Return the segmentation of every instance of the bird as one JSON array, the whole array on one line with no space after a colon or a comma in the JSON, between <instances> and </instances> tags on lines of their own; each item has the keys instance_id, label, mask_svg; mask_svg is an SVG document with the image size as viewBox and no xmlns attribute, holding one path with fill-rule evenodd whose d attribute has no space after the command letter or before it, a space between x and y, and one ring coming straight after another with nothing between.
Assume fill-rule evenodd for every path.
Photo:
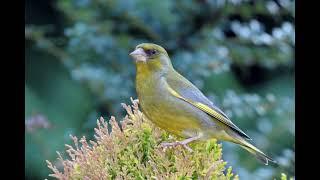
<instances>
[{"instance_id":1,"label":"bird","mask_svg":"<svg viewBox=\"0 0 320 180\"><path fill-rule=\"evenodd\" d=\"M193 151L187 144L196 141L205 141L214 138L218 140L225 141L237 144L252 154L267 166L269 161L276 163L272 158L268 156L249 142L252 139L233 123L228 116L211 101L193 84L174 69L170 58L166 50L159 45L152 43L141 43L135 47L134 51L129 54L134 61L136 68L136 74L135 81L136 91L141 109L144 115L157 126L168 132L184 139L184 140L173 142L164 142L159 145L164 148L182 146L191 152Z\"/></svg>"}]
</instances>

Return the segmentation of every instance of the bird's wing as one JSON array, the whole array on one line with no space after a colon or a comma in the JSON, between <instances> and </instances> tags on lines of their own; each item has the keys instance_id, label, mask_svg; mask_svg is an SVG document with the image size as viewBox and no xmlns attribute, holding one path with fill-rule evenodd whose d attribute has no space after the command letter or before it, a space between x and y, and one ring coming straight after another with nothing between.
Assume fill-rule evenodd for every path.
<instances>
[{"instance_id":1,"label":"bird's wing","mask_svg":"<svg viewBox=\"0 0 320 180\"><path fill-rule=\"evenodd\" d=\"M207 98L205 97L201 91L190 82L182 76L178 74L173 76L168 76L167 80L168 86L168 91L174 96L194 106L208 114L229 127L239 134L240 136L245 138L248 139L252 139L247 135L239 128L234 124L232 122L224 113Z\"/></svg>"}]
</instances>

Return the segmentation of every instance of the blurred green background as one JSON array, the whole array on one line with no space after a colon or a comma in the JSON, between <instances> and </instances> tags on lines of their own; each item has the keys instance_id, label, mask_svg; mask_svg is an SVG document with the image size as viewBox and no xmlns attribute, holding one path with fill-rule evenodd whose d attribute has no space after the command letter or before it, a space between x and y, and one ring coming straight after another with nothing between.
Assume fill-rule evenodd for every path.
<instances>
[{"instance_id":1,"label":"blurred green background","mask_svg":"<svg viewBox=\"0 0 320 180\"><path fill-rule=\"evenodd\" d=\"M268 179L279 178L282 171L291 177L295 175L295 116L294 84L295 64L294 50L295 46L295 2L288 0L179 0L175 1L167 0L156 1L146 0L45 0L27 0L25 10L25 62L26 66L25 95L25 124L26 128L25 139L25 179L47 179L50 172L46 166L45 159L53 161L57 158L56 151L64 152L64 144L71 144L69 134L93 139L93 129L96 125L96 119L102 116L108 119L112 114L120 120L124 113L120 103L129 103L129 97L136 98L134 86L135 72L134 64L128 55L140 42L151 42L159 44L166 48L177 70L196 85L228 114L237 125L253 138L253 143L276 160L280 166L265 166L237 146L229 143L223 143L223 157L233 169L243 179Z\"/></svg>"}]
</instances>

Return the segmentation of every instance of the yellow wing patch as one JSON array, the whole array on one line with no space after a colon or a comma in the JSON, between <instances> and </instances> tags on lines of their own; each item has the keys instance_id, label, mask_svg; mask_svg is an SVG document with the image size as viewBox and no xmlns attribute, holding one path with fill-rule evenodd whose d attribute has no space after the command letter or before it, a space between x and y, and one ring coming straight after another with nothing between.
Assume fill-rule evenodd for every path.
<instances>
[{"instance_id":1,"label":"yellow wing patch","mask_svg":"<svg viewBox=\"0 0 320 180\"><path fill-rule=\"evenodd\" d=\"M183 97L178 93L170 87L168 87L169 92L176 97L185 101L186 102L187 102L201 110L210 115L221 122L222 123L228 126L237 132L242 136L247 138L248 139L252 139L248 136L235 125L228 119L215 110L202 103L193 101L189 99L187 99Z\"/></svg>"}]
</instances>

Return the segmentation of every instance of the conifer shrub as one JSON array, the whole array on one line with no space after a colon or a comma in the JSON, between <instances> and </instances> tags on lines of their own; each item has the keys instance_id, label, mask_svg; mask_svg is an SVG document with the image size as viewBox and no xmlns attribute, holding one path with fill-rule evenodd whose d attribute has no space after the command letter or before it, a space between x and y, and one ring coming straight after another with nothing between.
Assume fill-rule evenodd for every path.
<instances>
[{"instance_id":1,"label":"conifer shrub","mask_svg":"<svg viewBox=\"0 0 320 180\"><path fill-rule=\"evenodd\" d=\"M193 150L192 153L180 146L163 150L159 145L162 141L173 141L182 140L171 136L163 130L156 127L145 117L138 107L138 101L131 99L132 105L121 104L127 113L119 125L113 116L107 123L102 117L97 121L97 126L95 129L95 140L88 140L83 136L79 141L77 137L71 135L75 145L66 145L68 157L70 158L64 159L58 151L58 161L62 164L62 168L57 168L54 164L47 160L47 165L54 172L48 176L60 179L220 179L224 180L234 179L238 179L238 176L232 173L232 167L226 167L227 162L223 161L222 156L222 145L217 143L215 139L205 142L194 143L190 145Z\"/></svg>"}]
</instances>

